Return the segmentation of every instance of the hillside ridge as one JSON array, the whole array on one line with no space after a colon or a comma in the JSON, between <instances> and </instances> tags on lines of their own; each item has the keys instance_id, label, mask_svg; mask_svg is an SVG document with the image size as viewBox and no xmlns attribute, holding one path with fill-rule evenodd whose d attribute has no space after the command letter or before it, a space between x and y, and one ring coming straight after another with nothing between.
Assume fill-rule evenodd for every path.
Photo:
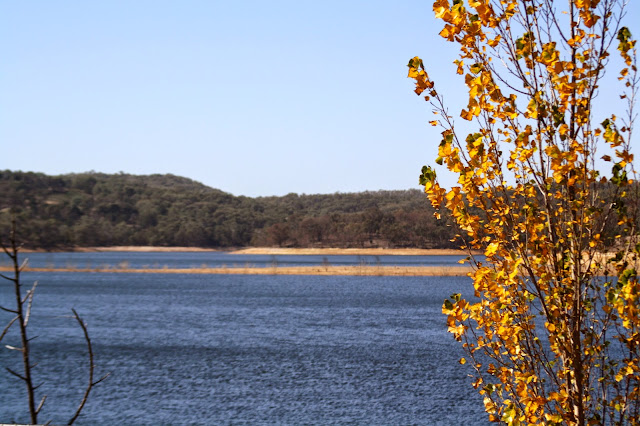
<instances>
[{"instance_id":1,"label":"hillside ridge","mask_svg":"<svg viewBox=\"0 0 640 426\"><path fill-rule=\"evenodd\" d=\"M120 246L179 246L214 248L260 246L268 247L411 248L458 248L450 242L455 233L447 219L438 221L433 216L433 209L423 193L417 189L368 191L353 193L311 194L255 197L237 196L184 177L167 174L138 175L89 172L52 176L41 173L4 170L0 175L0 227L5 233L12 216L16 217L24 245L31 248L58 249L71 247Z\"/></svg>"}]
</instances>

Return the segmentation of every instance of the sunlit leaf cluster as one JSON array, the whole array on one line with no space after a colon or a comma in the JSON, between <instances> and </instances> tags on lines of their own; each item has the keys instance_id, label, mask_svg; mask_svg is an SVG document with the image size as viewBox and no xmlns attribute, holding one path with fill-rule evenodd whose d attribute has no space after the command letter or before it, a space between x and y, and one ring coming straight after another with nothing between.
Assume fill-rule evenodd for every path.
<instances>
[{"instance_id":1,"label":"sunlit leaf cluster","mask_svg":"<svg viewBox=\"0 0 640 426\"><path fill-rule=\"evenodd\" d=\"M448 209L464 233L460 237L470 251L481 250L484 256L469 257L476 269L472 275L476 299L467 301L455 294L443 306L450 332L463 344L475 373L473 385L482 395L490 420L511 424L640 424L640 286L635 268L639 258L638 221L639 186L636 180L631 147L635 100L639 81L636 63L636 44L629 29L623 26L626 2L617 0L524 0L436 0L432 9L444 25L440 35L459 49L456 71L467 90L466 106L458 113L450 113L423 61L418 56L409 61L409 77L416 81L415 92L431 104L436 118L430 123L443 129L436 162L457 175L457 184L450 188L440 187L435 168L425 165L419 180L434 207ZM606 77L619 89L621 113L617 116L608 110L603 117L595 105ZM459 117L475 130L465 135L455 123Z\"/></svg>"}]
</instances>

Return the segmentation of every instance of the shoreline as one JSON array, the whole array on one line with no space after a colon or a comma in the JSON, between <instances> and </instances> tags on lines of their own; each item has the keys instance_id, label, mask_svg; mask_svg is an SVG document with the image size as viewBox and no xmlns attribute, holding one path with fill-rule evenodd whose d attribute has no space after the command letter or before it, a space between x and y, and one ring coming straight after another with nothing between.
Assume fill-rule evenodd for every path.
<instances>
[{"instance_id":1,"label":"shoreline","mask_svg":"<svg viewBox=\"0 0 640 426\"><path fill-rule=\"evenodd\" d=\"M226 252L231 254L250 255L350 255L354 256L407 255L419 256L440 255L454 255L465 256L470 253L462 250L452 249L429 249L407 248L289 248L255 247L221 249L194 247L173 247L151 246L112 246L110 247L80 247L70 248L66 250L56 250L53 252L82 252L86 253L97 252L166 252L170 253L187 252ZM47 252L47 250L35 249L21 249L24 253Z\"/></svg>"},{"instance_id":2,"label":"shoreline","mask_svg":"<svg viewBox=\"0 0 640 426\"><path fill-rule=\"evenodd\" d=\"M473 269L469 266L418 266L414 267L396 266L361 265L349 266L319 266L279 267L259 267L205 268L147 268L143 269L127 268L26 268L22 272L60 272L103 273L174 274L248 275L313 275L336 276L467 276ZM10 267L1 266L0 271L7 272L13 271Z\"/></svg>"},{"instance_id":3,"label":"shoreline","mask_svg":"<svg viewBox=\"0 0 640 426\"><path fill-rule=\"evenodd\" d=\"M276 255L352 255L359 256L394 255L411 255L415 256L444 255L456 255L465 256L469 254L463 250L451 249L429 249L407 248L280 248L258 247L240 249L230 252L234 254Z\"/></svg>"},{"instance_id":4,"label":"shoreline","mask_svg":"<svg viewBox=\"0 0 640 426\"><path fill-rule=\"evenodd\" d=\"M59 252L66 252L64 251L89 253L94 252L220 252L220 249L192 247L174 247L152 246L111 246L107 247L75 247L68 250L55 250ZM29 250L32 252L44 252L44 250Z\"/></svg>"}]
</instances>

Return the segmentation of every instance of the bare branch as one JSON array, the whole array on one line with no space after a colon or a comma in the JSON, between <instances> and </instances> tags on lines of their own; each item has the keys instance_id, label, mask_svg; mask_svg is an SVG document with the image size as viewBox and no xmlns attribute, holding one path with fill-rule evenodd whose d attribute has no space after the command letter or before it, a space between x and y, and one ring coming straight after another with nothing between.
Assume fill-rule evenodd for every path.
<instances>
[{"instance_id":1,"label":"bare branch","mask_svg":"<svg viewBox=\"0 0 640 426\"><path fill-rule=\"evenodd\" d=\"M12 278L0 273L0 277L6 279L6 280L15 282L15 278Z\"/></svg>"},{"instance_id":2,"label":"bare branch","mask_svg":"<svg viewBox=\"0 0 640 426\"><path fill-rule=\"evenodd\" d=\"M103 376L98 380L94 382L93 381L93 386L94 386L100 383L106 379L111 375L111 371Z\"/></svg>"},{"instance_id":3,"label":"bare branch","mask_svg":"<svg viewBox=\"0 0 640 426\"><path fill-rule=\"evenodd\" d=\"M21 265L19 266L19 270L21 271L25 269L27 267L29 260L28 258L25 258Z\"/></svg>"},{"instance_id":4,"label":"bare branch","mask_svg":"<svg viewBox=\"0 0 640 426\"><path fill-rule=\"evenodd\" d=\"M44 395L41 401L36 410L36 413L39 413L43 407L45 402L47 398L47 395Z\"/></svg>"},{"instance_id":5,"label":"bare branch","mask_svg":"<svg viewBox=\"0 0 640 426\"><path fill-rule=\"evenodd\" d=\"M30 296L35 290L35 286L36 287L38 283L39 282L35 281L33 286L32 289L28 290L25 295L26 296L22 299L22 303L24 304Z\"/></svg>"},{"instance_id":6,"label":"bare branch","mask_svg":"<svg viewBox=\"0 0 640 426\"><path fill-rule=\"evenodd\" d=\"M39 282L35 281L31 290L28 291L26 297L25 295L25 300L28 299L28 303L27 308L25 314L24 322L24 326L27 327L30 317L30 316L35 290L38 283Z\"/></svg>"},{"instance_id":7,"label":"bare branch","mask_svg":"<svg viewBox=\"0 0 640 426\"><path fill-rule=\"evenodd\" d=\"M4 243L0 242L0 244L3 250L9 257L13 258L12 254L13 254L5 245Z\"/></svg>"},{"instance_id":8,"label":"bare branch","mask_svg":"<svg viewBox=\"0 0 640 426\"><path fill-rule=\"evenodd\" d=\"M19 312L14 310L13 310L0 306L0 310L1 310L11 313L16 314Z\"/></svg>"},{"instance_id":9,"label":"bare branch","mask_svg":"<svg viewBox=\"0 0 640 426\"><path fill-rule=\"evenodd\" d=\"M88 332L85 322L81 318L75 309L72 308L73 315L83 332L85 340L87 344L89 363L89 377L88 384L82 399L73 417L69 420L68 425L73 424L79 416L87 401L93 386L101 382L109 376L110 372L97 381L94 382L93 378L95 366L91 341Z\"/></svg>"},{"instance_id":10,"label":"bare branch","mask_svg":"<svg viewBox=\"0 0 640 426\"><path fill-rule=\"evenodd\" d=\"M22 352L24 352L23 348L18 348L13 346L7 345L5 345L5 349L6 348L10 350L14 350Z\"/></svg>"},{"instance_id":11,"label":"bare branch","mask_svg":"<svg viewBox=\"0 0 640 426\"><path fill-rule=\"evenodd\" d=\"M30 422L33 424L38 424L34 389L31 372L32 366L30 360L29 339L26 326L28 322L28 311L26 317L23 309L25 301L29 300L29 312L31 306L33 294L36 284L32 288L31 292L27 292L27 296L23 299L21 291L20 274L21 270L27 265L26 261L19 265L18 254L21 246L17 243L16 236L16 223L15 216L12 220L12 227L9 239L10 245L10 249L3 245L3 250L12 261L13 278L2 275L2 277L13 282L13 286L16 306L14 311L8 310L16 314L15 322L18 323L20 331L21 347L19 348L7 345L6 348L22 352L23 375L17 373L7 368L9 372L24 381L27 389L27 401L29 410Z\"/></svg>"},{"instance_id":12,"label":"bare branch","mask_svg":"<svg viewBox=\"0 0 640 426\"><path fill-rule=\"evenodd\" d=\"M27 379L21 375L17 373L11 369L7 367L6 370L11 374L24 381L27 381Z\"/></svg>"},{"instance_id":13,"label":"bare branch","mask_svg":"<svg viewBox=\"0 0 640 426\"><path fill-rule=\"evenodd\" d=\"M20 317L16 316L10 321L4 329L1 335L0 336L0 342L8 332L10 328L16 320Z\"/></svg>"}]
</instances>

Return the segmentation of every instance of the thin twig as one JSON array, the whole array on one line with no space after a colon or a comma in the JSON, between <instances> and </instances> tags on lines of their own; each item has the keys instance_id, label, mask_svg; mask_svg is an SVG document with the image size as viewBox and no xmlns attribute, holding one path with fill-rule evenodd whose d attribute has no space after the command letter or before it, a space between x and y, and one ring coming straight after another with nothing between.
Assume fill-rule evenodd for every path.
<instances>
[{"instance_id":1,"label":"thin twig","mask_svg":"<svg viewBox=\"0 0 640 426\"><path fill-rule=\"evenodd\" d=\"M11 374L24 381L28 380L27 379L18 373L17 373L11 369L7 367L6 366L6 370Z\"/></svg>"},{"instance_id":2,"label":"thin twig","mask_svg":"<svg viewBox=\"0 0 640 426\"><path fill-rule=\"evenodd\" d=\"M30 317L30 316L35 290L38 283L39 282L35 281L31 290L28 291L26 296L25 297L25 302L28 298L28 302L24 320L24 326L26 327L28 324Z\"/></svg>"},{"instance_id":3,"label":"thin twig","mask_svg":"<svg viewBox=\"0 0 640 426\"><path fill-rule=\"evenodd\" d=\"M18 351L23 352L23 349L21 348L16 347L8 345L5 345L5 349L6 348L10 350L14 350Z\"/></svg>"},{"instance_id":4,"label":"thin twig","mask_svg":"<svg viewBox=\"0 0 640 426\"><path fill-rule=\"evenodd\" d=\"M13 310L0 306L0 310L1 310L11 313L16 314L19 313L15 310Z\"/></svg>"},{"instance_id":5,"label":"thin twig","mask_svg":"<svg viewBox=\"0 0 640 426\"><path fill-rule=\"evenodd\" d=\"M23 262L20 264L19 269L21 271L22 271L27 267L29 259L27 258L25 258Z\"/></svg>"},{"instance_id":6,"label":"thin twig","mask_svg":"<svg viewBox=\"0 0 640 426\"><path fill-rule=\"evenodd\" d=\"M43 407L45 402L47 398L47 395L44 395L41 401L36 410L36 413L39 413Z\"/></svg>"},{"instance_id":7,"label":"thin twig","mask_svg":"<svg viewBox=\"0 0 640 426\"><path fill-rule=\"evenodd\" d=\"M4 243L0 242L0 245L5 253L6 254L11 258L12 258L12 255L8 248L6 247Z\"/></svg>"},{"instance_id":8,"label":"thin twig","mask_svg":"<svg viewBox=\"0 0 640 426\"><path fill-rule=\"evenodd\" d=\"M13 318L4 329L1 335L0 336L0 342L8 332L13 323L20 317L17 316Z\"/></svg>"},{"instance_id":9,"label":"thin twig","mask_svg":"<svg viewBox=\"0 0 640 426\"><path fill-rule=\"evenodd\" d=\"M94 371L95 367L92 346L88 331L86 325L79 315L76 310L72 308L72 311L76 320L80 326L83 332L85 340L87 344L89 363L89 377L88 384L82 399L73 417L69 420L68 425L72 425L79 416L88 399L90 393L93 387L108 377L110 373L104 376L99 380L94 382L93 379Z\"/></svg>"},{"instance_id":10,"label":"thin twig","mask_svg":"<svg viewBox=\"0 0 640 426\"><path fill-rule=\"evenodd\" d=\"M1 273L0 272L0 277L6 279L6 280L15 282L15 278L12 278Z\"/></svg>"}]
</instances>

